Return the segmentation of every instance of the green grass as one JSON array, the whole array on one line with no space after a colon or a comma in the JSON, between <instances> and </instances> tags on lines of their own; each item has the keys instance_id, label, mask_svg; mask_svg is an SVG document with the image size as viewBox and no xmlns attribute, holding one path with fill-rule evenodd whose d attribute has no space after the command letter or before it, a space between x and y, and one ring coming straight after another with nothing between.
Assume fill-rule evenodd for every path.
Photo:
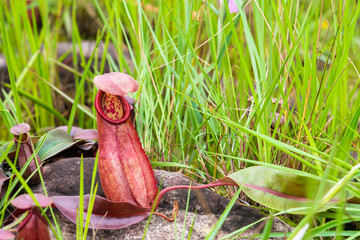
<instances>
[{"instance_id":1,"label":"green grass","mask_svg":"<svg viewBox=\"0 0 360 240\"><path fill-rule=\"evenodd\" d=\"M145 150L157 168L181 171L202 183L213 181L240 169L258 164L275 167L279 165L300 170L316 177L338 181L344 177L358 175L359 170L352 168L358 163L359 137L360 98L358 92L360 77L357 67L360 63L360 31L357 27L360 5L354 1L295 1L238 1L238 6L245 6L244 10L231 14L225 4L219 5L219 1L162 0L148 1L51 1L39 0L28 6L21 0L1 2L1 38L0 51L7 59L10 82L0 87L7 92L0 105L0 141L12 140L9 129L15 122L26 122L32 126L32 136L39 136L58 125L79 126L85 128L96 128L96 122L93 104L96 89L92 83L93 76L103 73L106 65L113 71L127 72L140 82L140 90L132 96L136 99L136 127ZM311 213L300 222L294 233L307 223L311 223L306 238L326 236L331 239L348 233L341 226L350 221L359 221L358 213L350 205L344 204L335 215L315 215ZM74 44L66 53L74 58L72 65L68 68L75 73L73 88L77 91L65 92L64 79L59 79L59 69L65 56L56 56L57 44L66 40ZM105 51L102 58L94 50L91 60L87 59L80 43L84 38L102 42L106 50L112 43L120 56L115 60ZM41 24L37 24L25 16L40 5ZM345 181L343 186L359 196L354 186ZM97 31L91 34L81 29L89 25ZM224 188L219 191L231 199L230 189ZM78 236L88 232L79 229ZM76 47L80 48L80 55L76 55ZM64 110L63 106L73 107ZM87 14L89 18L80 18Z\"/></svg>"}]
</instances>

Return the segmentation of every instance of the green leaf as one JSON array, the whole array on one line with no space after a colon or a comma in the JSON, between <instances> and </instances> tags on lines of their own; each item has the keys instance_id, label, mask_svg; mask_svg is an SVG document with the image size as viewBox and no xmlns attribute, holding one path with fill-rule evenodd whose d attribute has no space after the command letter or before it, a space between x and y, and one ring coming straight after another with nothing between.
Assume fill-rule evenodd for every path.
<instances>
[{"instance_id":1,"label":"green leaf","mask_svg":"<svg viewBox=\"0 0 360 240\"><path fill-rule=\"evenodd\" d=\"M349 124L349 126L347 126L346 130L340 144L342 151L340 151L337 153L337 157L344 160L344 162L347 157L347 155L350 151L352 142L354 141L355 133L357 136L357 132L356 130L359 122L360 114L360 106L354 114Z\"/></svg>"},{"instance_id":2,"label":"green leaf","mask_svg":"<svg viewBox=\"0 0 360 240\"><path fill-rule=\"evenodd\" d=\"M11 143L13 143L13 141L10 141L6 143L1 146L0 147L0 155L1 157L4 153L5 154L6 151L8 147ZM11 147L8 153L6 154L10 154L15 152L16 150L16 148L14 144Z\"/></svg>"},{"instance_id":3,"label":"green leaf","mask_svg":"<svg viewBox=\"0 0 360 240\"><path fill-rule=\"evenodd\" d=\"M328 180L320 180L313 178L288 172L261 166L256 166L244 169L230 175L227 177L235 181L239 186L243 186L243 190L250 198L259 203L275 210L283 211L292 210L288 212L296 214L304 214L309 212L316 200L316 197L321 181L326 181L325 186L324 195L336 184ZM340 200L340 192L326 205L322 206L323 207L316 210L318 211L322 211L329 208Z\"/></svg>"},{"instance_id":4,"label":"green leaf","mask_svg":"<svg viewBox=\"0 0 360 240\"><path fill-rule=\"evenodd\" d=\"M38 143L42 141L44 137L45 139L43 145L39 151L38 154L41 160L43 161L77 144L78 144L79 141L74 141L72 136L66 132L60 129L55 129L50 131L39 139Z\"/></svg>"}]
</instances>

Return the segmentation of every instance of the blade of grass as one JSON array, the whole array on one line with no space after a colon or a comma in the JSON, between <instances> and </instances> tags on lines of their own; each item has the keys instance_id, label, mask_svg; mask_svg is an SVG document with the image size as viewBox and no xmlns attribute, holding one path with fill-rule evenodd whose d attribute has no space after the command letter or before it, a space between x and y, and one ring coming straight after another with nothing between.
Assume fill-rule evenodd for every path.
<instances>
[{"instance_id":1,"label":"blade of grass","mask_svg":"<svg viewBox=\"0 0 360 240\"><path fill-rule=\"evenodd\" d=\"M231 210L239 196L241 192L241 188L243 188L240 186L236 194L235 194L222 214L212 230L206 237L205 240L208 240L215 239L218 232L221 228Z\"/></svg>"},{"instance_id":2,"label":"blade of grass","mask_svg":"<svg viewBox=\"0 0 360 240\"><path fill-rule=\"evenodd\" d=\"M94 55L105 32L106 27L108 23L105 23L105 24L96 42L95 48L94 49L89 60L88 60L87 64L85 68L76 92L76 94L74 98L74 102L71 110L69 119L68 124L68 133L70 133L72 127L74 122L76 112L80 98L81 94L83 93L84 83L92 63L92 61L94 57Z\"/></svg>"}]
</instances>

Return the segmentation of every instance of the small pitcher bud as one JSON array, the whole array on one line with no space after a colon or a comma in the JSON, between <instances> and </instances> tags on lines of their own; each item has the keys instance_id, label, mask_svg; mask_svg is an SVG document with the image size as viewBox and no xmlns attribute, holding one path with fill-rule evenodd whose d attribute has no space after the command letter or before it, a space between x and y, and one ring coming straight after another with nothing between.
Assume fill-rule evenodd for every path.
<instances>
[{"instance_id":1,"label":"small pitcher bud","mask_svg":"<svg viewBox=\"0 0 360 240\"><path fill-rule=\"evenodd\" d=\"M18 228L16 240L50 240L50 236L47 222L45 218L41 214L40 210L36 206L32 198L27 194L23 194L12 200L11 204L17 208L30 211L24 220L19 226ZM45 208L46 207L51 206L53 200L41 194L33 194L38 201L41 207Z\"/></svg>"},{"instance_id":2,"label":"small pitcher bud","mask_svg":"<svg viewBox=\"0 0 360 240\"><path fill-rule=\"evenodd\" d=\"M27 161L33 153L33 146L30 137L28 133L30 130L30 126L25 123L21 123L14 126L10 129L10 132L14 135L14 139L16 146L21 145L19 146L19 150L18 159L20 168L23 168ZM32 161L30 163L28 167L25 171L23 176L26 178L30 176L33 172L35 172L29 181L30 184L36 184L40 182L40 179L39 174L37 170L37 166L41 166L40 167L41 174L43 172L43 168L41 164L41 160L37 154ZM37 165L36 163L35 161L37 161Z\"/></svg>"}]
</instances>

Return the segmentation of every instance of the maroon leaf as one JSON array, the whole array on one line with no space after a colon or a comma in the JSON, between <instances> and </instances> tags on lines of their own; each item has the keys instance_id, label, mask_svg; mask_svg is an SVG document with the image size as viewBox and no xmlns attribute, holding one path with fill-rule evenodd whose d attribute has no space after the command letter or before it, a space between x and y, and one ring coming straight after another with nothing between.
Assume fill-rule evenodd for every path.
<instances>
[{"instance_id":1,"label":"maroon leaf","mask_svg":"<svg viewBox=\"0 0 360 240\"><path fill-rule=\"evenodd\" d=\"M7 176L4 171L0 168L0 195L1 197L1 193L2 185L3 185L5 181L7 181L10 177Z\"/></svg>"},{"instance_id":2,"label":"maroon leaf","mask_svg":"<svg viewBox=\"0 0 360 240\"><path fill-rule=\"evenodd\" d=\"M17 197L11 201L11 204L17 208L22 209L28 209L36 207L36 206L32 198L28 194L24 194ZM44 208L50 206L52 203L52 199L42 194L34 194L35 197L38 201L40 206Z\"/></svg>"},{"instance_id":3,"label":"maroon leaf","mask_svg":"<svg viewBox=\"0 0 360 240\"><path fill-rule=\"evenodd\" d=\"M83 128L73 126L71 129L70 134L74 139L75 140L79 139L92 140L96 140L97 138L97 131L94 129L81 129ZM68 126L61 126L54 129L59 129L64 131L67 132ZM75 136L84 136L84 138L78 137ZM86 138L86 136L89 136L89 138Z\"/></svg>"},{"instance_id":4,"label":"maroon leaf","mask_svg":"<svg viewBox=\"0 0 360 240\"><path fill-rule=\"evenodd\" d=\"M79 131L83 130L82 128L73 126L71 129L70 134L72 136L73 136ZM59 129L64 131L67 132L68 126L61 126L54 129Z\"/></svg>"},{"instance_id":5,"label":"maroon leaf","mask_svg":"<svg viewBox=\"0 0 360 240\"><path fill-rule=\"evenodd\" d=\"M85 141L85 142L77 146L77 147L81 149L81 150L88 151L95 147L96 147L97 150L97 147L96 146L97 142L93 141Z\"/></svg>"},{"instance_id":6,"label":"maroon leaf","mask_svg":"<svg viewBox=\"0 0 360 240\"><path fill-rule=\"evenodd\" d=\"M72 127L70 134L73 138L74 141L79 140L97 140L98 138L96 129L84 129L77 127ZM76 146L83 150L89 150L94 146L95 142L93 141L87 141L85 142L81 141L81 144L80 144ZM67 132L68 127L66 126L61 126L56 128L57 129L64 130L62 131Z\"/></svg>"},{"instance_id":7,"label":"maroon leaf","mask_svg":"<svg viewBox=\"0 0 360 240\"><path fill-rule=\"evenodd\" d=\"M135 126L135 112L134 107L135 103L135 99L132 98L128 96L124 96L125 98L128 102L130 106L130 119L131 123Z\"/></svg>"},{"instance_id":8,"label":"maroon leaf","mask_svg":"<svg viewBox=\"0 0 360 240\"><path fill-rule=\"evenodd\" d=\"M97 130L93 129L81 129L73 135L74 140L84 139L85 140L96 140L98 139Z\"/></svg>"},{"instance_id":9,"label":"maroon leaf","mask_svg":"<svg viewBox=\"0 0 360 240\"><path fill-rule=\"evenodd\" d=\"M130 108L133 109L135 104L135 99L133 99L133 98L128 96L124 96L130 105Z\"/></svg>"},{"instance_id":10,"label":"maroon leaf","mask_svg":"<svg viewBox=\"0 0 360 240\"><path fill-rule=\"evenodd\" d=\"M63 151L79 144L79 141L74 141L73 137L64 130L60 129L54 129L50 131L46 134L47 135L42 136L38 142L37 147L41 141L45 138L43 144L38 153L42 161L54 156L59 153Z\"/></svg>"},{"instance_id":11,"label":"maroon leaf","mask_svg":"<svg viewBox=\"0 0 360 240\"><path fill-rule=\"evenodd\" d=\"M114 202L106 199L99 196L95 196L95 199L92 213L91 214L90 225L89 227L97 229L117 229L126 227L139 222L148 217L151 213L151 209L138 206L134 203L126 202ZM79 206L79 196L53 196L53 203L68 219L76 224L77 210ZM84 223L87 215L87 208L89 203L90 195L84 195Z\"/></svg>"},{"instance_id":12,"label":"maroon leaf","mask_svg":"<svg viewBox=\"0 0 360 240\"><path fill-rule=\"evenodd\" d=\"M2 186L4 183L5 182L9 179L11 178L6 176L7 175L3 176L0 175L0 195L1 197L1 192Z\"/></svg>"},{"instance_id":13,"label":"maroon leaf","mask_svg":"<svg viewBox=\"0 0 360 240\"><path fill-rule=\"evenodd\" d=\"M15 235L9 231L1 229L0 230L0 240L8 240L15 239Z\"/></svg>"}]
</instances>

